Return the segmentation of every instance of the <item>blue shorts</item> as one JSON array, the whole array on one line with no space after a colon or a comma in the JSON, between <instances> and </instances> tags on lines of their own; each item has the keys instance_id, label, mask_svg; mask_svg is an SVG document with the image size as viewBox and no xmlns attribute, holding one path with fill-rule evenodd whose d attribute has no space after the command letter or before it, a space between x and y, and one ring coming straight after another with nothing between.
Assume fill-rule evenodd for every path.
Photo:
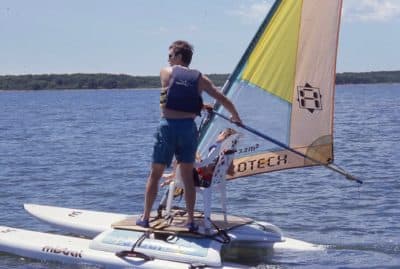
<instances>
[{"instance_id":1,"label":"blue shorts","mask_svg":"<svg viewBox=\"0 0 400 269\"><path fill-rule=\"evenodd\" d=\"M170 166L174 155L178 162L187 163L194 163L198 144L198 132L196 124L193 119L168 119L162 118L157 131L155 135L156 141L154 145L152 159L153 163L165 164L166 166Z\"/></svg>"}]
</instances>

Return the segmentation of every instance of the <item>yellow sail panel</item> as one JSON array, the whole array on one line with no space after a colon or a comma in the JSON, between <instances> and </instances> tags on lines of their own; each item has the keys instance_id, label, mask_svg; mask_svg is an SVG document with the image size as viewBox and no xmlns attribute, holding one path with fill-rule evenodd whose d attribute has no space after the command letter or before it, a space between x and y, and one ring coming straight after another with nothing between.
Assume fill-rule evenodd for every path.
<instances>
[{"instance_id":1,"label":"yellow sail panel","mask_svg":"<svg viewBox=\"0 0 400 269\"><path fill-rule=\"evenodd\" d=\"M271 93L290 103L292 102L294 79L295 79L296 59L299 32L302 7L303 0L284 0L279 6L265 30L261 36L250 56L242 74L242 79Z\"/></svg>"}]
</instances>

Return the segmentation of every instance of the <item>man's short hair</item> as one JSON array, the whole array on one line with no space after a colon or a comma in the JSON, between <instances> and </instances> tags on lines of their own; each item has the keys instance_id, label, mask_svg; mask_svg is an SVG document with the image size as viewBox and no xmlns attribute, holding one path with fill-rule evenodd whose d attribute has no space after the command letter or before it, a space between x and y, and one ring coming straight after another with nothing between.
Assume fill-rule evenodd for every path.
<instances>
[{"instance_id":1,"label":"man's short hair","mask_svg":"<svg viewBox=\"0 0 400 269\"><path fill-rule=\"evenodd\" d=\"M175 55L179 54L182 56L182 60L185 64L190 65L192 59L193 51L193 46L189 43L186 41L181 40L177 40L170 45L169 49L172 49Z\"/></svg>"}]
</instances>

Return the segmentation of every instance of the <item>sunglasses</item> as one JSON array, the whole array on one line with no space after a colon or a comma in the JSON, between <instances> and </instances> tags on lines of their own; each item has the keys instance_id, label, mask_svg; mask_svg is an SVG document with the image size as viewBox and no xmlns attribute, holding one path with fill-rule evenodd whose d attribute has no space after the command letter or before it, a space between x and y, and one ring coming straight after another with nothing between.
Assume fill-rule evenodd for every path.
<instances>
[{"instance_id":1,"label":"sunglasses","mask_svg":"<svg viewBox=\"0 0 400 269\"><path fill-rule=\"evenodd\" d=\"M169 54L168 57L170 59L174 58L179 54Z\"/></svg>"}]
</instances>

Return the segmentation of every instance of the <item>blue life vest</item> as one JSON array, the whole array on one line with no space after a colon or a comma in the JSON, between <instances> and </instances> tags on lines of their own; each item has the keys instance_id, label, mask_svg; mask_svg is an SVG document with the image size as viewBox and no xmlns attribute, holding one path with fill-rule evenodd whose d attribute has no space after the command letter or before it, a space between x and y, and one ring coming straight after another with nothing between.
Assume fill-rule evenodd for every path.
<instances>
[{"instance_id":1,"label":"blue life vest","mask_svg":"<svg viewBox=\"0 0 400 269\"><path fill-rule=\"evenodd\" d=\"M198 84L201 74L199 71L185 68L177 66L175 66L172 71L170 83L167 89L166 96L165 107L171 109L185 112L194 113L200 115L201 110L203 106L203 102L200 92L199 94Z\"/></svg>"}]
</instances>

